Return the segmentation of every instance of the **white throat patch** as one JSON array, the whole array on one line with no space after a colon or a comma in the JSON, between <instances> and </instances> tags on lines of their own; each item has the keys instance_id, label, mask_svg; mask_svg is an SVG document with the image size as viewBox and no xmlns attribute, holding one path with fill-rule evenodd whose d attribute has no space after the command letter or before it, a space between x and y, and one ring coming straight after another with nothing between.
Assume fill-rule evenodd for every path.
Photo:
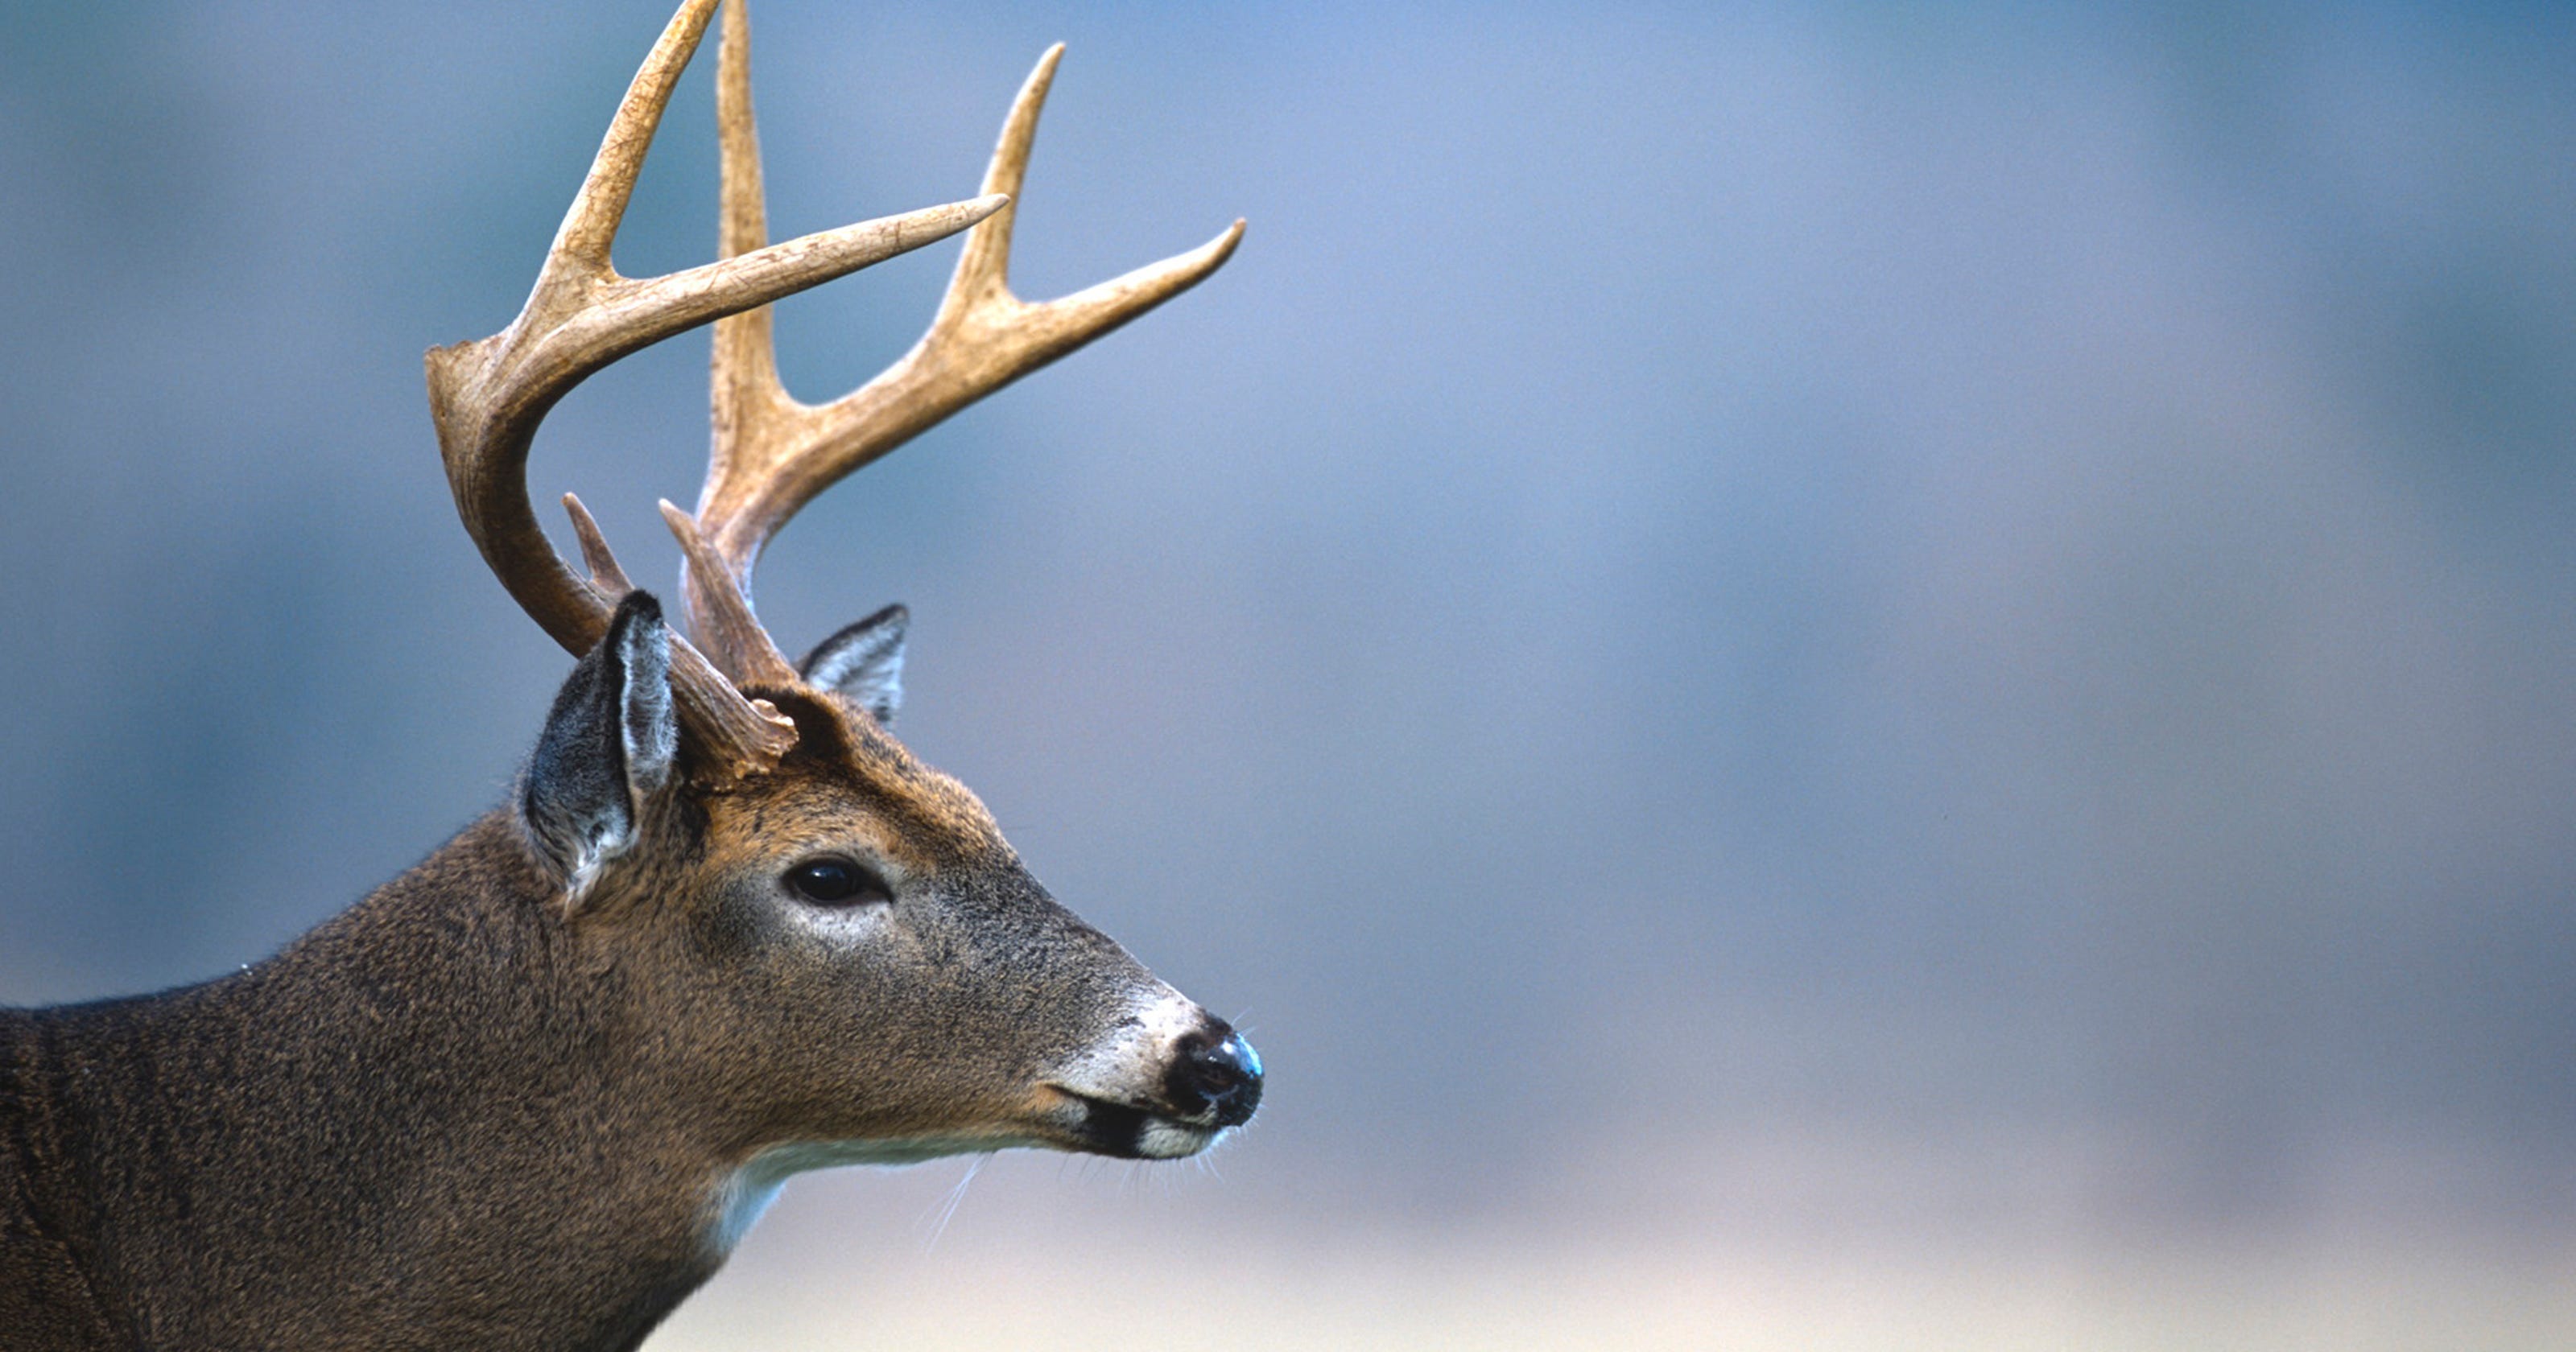
<instances>
[{"instance_id":1,"label":"white throat patch","mask_svg":"<svg viewBox=\"0 0 2576 1352\"><path fill-rule=\"evenodd\" d=\"M796 1174L818 1169L859 1165L900 1166L961 1154L988 1152L1003 1148L1042 1144L1034 1139L974 1135L966 1136L804 1143L773 1147L759 1153L744 1165L719 1179L713 1194L708 1242L718 1256L728 1255L777 1198L788 1180Z\"/></svg>"}]
</instances>

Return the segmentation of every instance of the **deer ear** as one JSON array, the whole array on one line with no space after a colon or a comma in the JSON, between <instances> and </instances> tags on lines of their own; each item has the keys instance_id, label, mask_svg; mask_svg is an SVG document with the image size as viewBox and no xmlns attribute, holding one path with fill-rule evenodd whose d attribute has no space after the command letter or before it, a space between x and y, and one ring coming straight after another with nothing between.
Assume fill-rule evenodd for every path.
<instances>
[{"instance_id":1,"label":"deer ear","mask_svg":"<svg viewBox=\"0 0 2576 1352\"><path fill-rule=\"evenodd\" d=\"M909 610L897 603L853 624L824 640L802 663L799 671L807 684L830 691L868 711L882 727L891 728L902 698L901 675Z\"/></svg>"},{"instance_id":2,"label":"deer ear","mask_svg":"<svg viewBox=\"0 0 2576 1352\"><path fill-rule=\"evenodd\" d=\"M576 903L606 863L633 847L645 803L669 782L679 739L669 680L670 635L654 596L635 590L622 599L601 642L579 662L559 692L523 778L519 796L520 814L530 837L566 877L569 897Z\"/></svg>"}]
</instances>

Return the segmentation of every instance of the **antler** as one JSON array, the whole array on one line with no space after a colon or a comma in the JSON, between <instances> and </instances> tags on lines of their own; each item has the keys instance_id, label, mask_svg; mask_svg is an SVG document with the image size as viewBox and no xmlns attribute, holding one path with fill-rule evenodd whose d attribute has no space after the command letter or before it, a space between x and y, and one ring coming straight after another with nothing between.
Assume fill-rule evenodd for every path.
<instances>
[{"instance_id":1,"label":"antler","mask_svg":"<svg viewBox=\"0 0 2576 1352\"><path fill-rule=\"evenodd\" d=\"M743 683L790 681L795 673L751 613L750 576L766 540L822 489L999 387L1076 349L1202 280L1230 257L1245 228L1240 219L1208 244L1058 300L1029 304L1009 292L1007 273L1013 218L1042 104L1063 50L1061 43L1044 53L1010 109L978 200L1004 202L972 229L942 304L924 337L895 364L844 398L822 406L803 405L785 392L776 375L770 312L764 305L716 322L713 365L713 444L708 477L694 518L666 501L662 509L685 553L684 579L693 632L718 664ZM759 154L749 87L748 20L741 0L727 8L720 48L718 111L722 153L720 253L732 262L760 257L766 234Z\"/></svg>"},{"instance_id":2,"label":"antler","mask_svg":"<svg viewBox=\"0 0 2576 1352\"><path fill-rule=\"evenodd\" d=\"M618 358L683 330L769 302L946 236L993 215L1007 200L991 195L822 232L661 277L621 278L610 265L611 246L641 165L676 81L696 48L717 0L685 0L639 69L555 238L522 313L507 329L489 338L433 349L425 359L432 411L459 514L493 571L530 616L569 651L585 653L603 634L625 580L587 514L566 498L594 578L585 582L562 563L536 523L524 481L525 460L536 428L550 408L580 381ZM675 643L671 673L682 718L721 764L755 769L775 761L796 739L792 724L744 697L693 648Z\"/></svg>"}]
</instances>

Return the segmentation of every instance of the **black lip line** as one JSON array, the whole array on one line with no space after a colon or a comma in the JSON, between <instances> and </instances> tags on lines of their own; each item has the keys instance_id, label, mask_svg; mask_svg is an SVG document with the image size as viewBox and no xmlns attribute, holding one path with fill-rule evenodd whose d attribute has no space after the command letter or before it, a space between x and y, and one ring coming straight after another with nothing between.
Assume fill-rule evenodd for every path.
<instances>
[{"instance_id":1,"label":"black lip line","mask_svg":"<svg viewBox=\"0 0 2576 1352\"><path fill-rule=\"evenodd\" d=\"M1195 1123L1134 1105L1101 1098L1059 1085L1048 1086L1085 1105L1088 1113L1079 1133L1099 1152L1125 1158L1147 1158L1141 1149L1144 1127L1148 1119L1212 1137L1223 1129L1214 1125Z\"/></svg>"},{"instance_id":2,"label":"black lip line","mask_svg":"<svg viewBox=\"0 0 2576 1352\"><path fill-rule=\"evenodd\" d=\"M1214 1134L1227 1128L1216 1122L1213 1112L1200 1119L1187 1118L1169 1112L1091 1095L1059 1084L1049 1083L1048 1087L1095 1110L1118 1114L1133 1114L1141 1118L1151 1118L1170 1125Z\"/></svg>"}]
</instances>

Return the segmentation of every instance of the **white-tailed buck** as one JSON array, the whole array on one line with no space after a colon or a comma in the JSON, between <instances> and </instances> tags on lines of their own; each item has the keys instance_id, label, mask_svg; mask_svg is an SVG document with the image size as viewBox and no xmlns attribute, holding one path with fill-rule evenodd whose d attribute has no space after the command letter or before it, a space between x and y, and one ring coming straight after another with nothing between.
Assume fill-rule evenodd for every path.
<instances>
[{"instance_id":1,"label":"white-tailed buck","mask_svg":"<svg viewBox=\"0 0 2576 1352\"><path fill-rule=\"evenodd\" d=\"M610 268L610 245L661 112L717 1L687 0L638 73L514 323L498 335L429 353L430 402L458 511L509 594L579 661L555 702L510 803L277 956L217 981L147 997L0 1014L0 1348L627 1348L713 1272L787 1176L809 1168L1025 1146L1161 1159L1199 1152L1254 1112L1263 1072L1244 1040L1048 897L968 790L918 762L892 737L906 615L890 606L789 663L752 616L749 576L766 539L819 490L958 409L1196 283L1228 258L1242 224L1194 251L1053 303L1023 303L1005 285L1013 206L1057 53L1047 53L1017 97L978 198L766 245L741 0L726 10L721 56L722 258L671 276L627 280ZM695 513L662 505L684 558L690 639L675 635L568 497L588 576L561 563L531 513L523 467L538 421L572 386L625 353L714 320L712 465ZM952 285L921 343L858 392L819 408L786 397L771 364L769 301L969 229Z\"/></svg>"}]
</instances>

